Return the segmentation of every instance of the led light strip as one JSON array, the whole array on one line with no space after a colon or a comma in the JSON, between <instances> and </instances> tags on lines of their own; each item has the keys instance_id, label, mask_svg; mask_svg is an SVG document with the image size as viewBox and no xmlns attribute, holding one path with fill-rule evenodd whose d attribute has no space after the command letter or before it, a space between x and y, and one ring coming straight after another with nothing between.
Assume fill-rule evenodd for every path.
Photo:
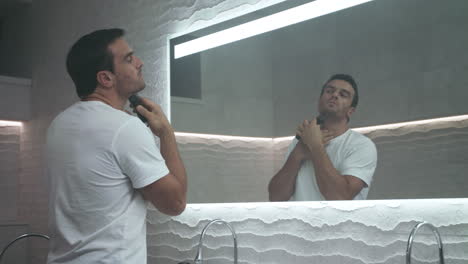
<instances>
[{"instance_id":1,"label":"led light strip","mask_svg":"<svg viewBox=\"0 0 468 264\"><path fill-rule=\"evenodd\" d=\"M460 197L458 198L437 198L415 199L394 199L372 200L345 200L323 201L299 201L277 202L247 202L215 203L192 203L188 204L188 208L199 211L201 209L234 208L246 208L250 209L267 208L275 210L278 208L302 207L307 208L323 208L327 207L340 208L349 211L361 208L372 207L378 205L383 205L395 208L399 207L404 203L420 204L423 205L439 203L455 205L461 205L468 204L468 198L464 197ZM220 213L217 210L216 213Z\"/></svg>"},{"instance_id":2,"label":"led light strip","mask_svg":"<svg viewBox=\"0 0 468 264\"><path fill-rule=\"evenodd\" d=\"M223 135L207 134L191 133L179 132L175 132L175 135L179 137L190 137L195 138L193 137L200 138L209 139L230 140L252 141L270 141L274 140L272 138L262 137L249 137L235 136Z\"/></svg>"},{"instance_id":3,"label":"led light strip","mask_svg":"<svg viewBox=\"0 0 468 264\"><path fill-rule=\"evenodd\" d=\"M368 2L374 0L317 0L312 2L283 11L230 28L217 32L183 43L174 46L174 57L175 59L216 47L277 29L301 22L307 20L318 17Z\"/></svg>"},{"instance_id":4,"label":"led light strip","mask_svg":"<svg viewBox=\"0 0 468 264\"><path fill-rule=\"evenodd\" d=\"M468 120L468 115L461 115L457 116L454 116L439 118L421 120L405 122L390 124L381 125L358 128L356 128L352 129L354 130L361 133L368 133L373 132L379 130L388 130L400 128L405 127L415 126L429 124L436 124L441 123L461 121Z\"/></svg>"},{"instance_id":5,"label":"led light strip","mask_svg":"<svg viewBox=\"0 0 468 264\"><path fill-rule=\"evenodd\" d=\"M0 126L15 126L22 127L22 122L12 121L0 120Z\"/></svg>"},{"instance_id":6,"label":"led light strip","mask_svg":"<svg viewBox=\"0 0 468 264\"><path fill-rule=\"evenodd\" d=\"M464 121L468 120L468 115L457 115L459 116L454 116L439 118L421 120L380 125L364 127L360 128L353 128L354 131L359 132L364 134L380 130L385 130L422 125L431 124L437 124L451 122L457 122ZM287 140L292 140L294 136L280 137L275 138L257 137L251 137L229 136L225 135L205 134L189 133L175 132L176 136L187 137L192 137L209 139L232 140L255 141L272 141L279 142Z\"/></svg>"}]
</instances>

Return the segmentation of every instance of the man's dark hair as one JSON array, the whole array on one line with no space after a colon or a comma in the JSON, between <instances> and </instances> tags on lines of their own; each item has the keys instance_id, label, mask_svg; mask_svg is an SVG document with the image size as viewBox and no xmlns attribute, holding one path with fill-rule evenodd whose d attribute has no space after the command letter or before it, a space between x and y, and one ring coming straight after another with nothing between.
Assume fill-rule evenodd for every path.
<instances>
[{"instance_id":1,"label":"man's dark hair","mask_svg":"<svg viewBox=\"0 0 468 264\"><path fill-rule=\"evenodd\" d=\"M354 90L354 94L353 99L351 105L353 107L357 107L359 99L359 96L357 84L353 78L352 76L345 74L334 74L329 78L323 86L322 89L320 96L322 96L325 88L328 83L334 80L340 80L348 82L352 87Z\"/></svg>"},{"instance_id":2,"label":"man's dark hair","mask_svg":"<svg viewBox=\"0 0 468 264\"><path fill-rule=\"evenodd\" d=\"M114 71L113 58L113 54L109 51L108 46L116 40L124 35L124 29L114 28L110 29L97 30L82 37L72 46L67 55L66 64L67 71L75 85L77 93L80 98L84 98L90 94L93 93L97 85L97 80L96 76L99 71L106 70L113 72Z\"/></svg>"}]
</instances>

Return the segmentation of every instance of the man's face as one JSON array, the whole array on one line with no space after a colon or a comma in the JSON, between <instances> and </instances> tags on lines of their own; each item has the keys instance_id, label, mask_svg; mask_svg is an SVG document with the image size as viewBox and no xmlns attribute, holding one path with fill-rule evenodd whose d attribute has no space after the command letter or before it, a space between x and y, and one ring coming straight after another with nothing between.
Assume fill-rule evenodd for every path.
<instances>
[{"instance_id":1,"label":"man's face","mask_svg":"<svg viewBox=\"0 0 468 264\"><path fill-rule=\"evenodd\" d=\"M354 96L354 90L351 85L347 82L342 80L332 80L325 85L322 96L320 97L318 109L320 114L324 116L349 119L355 108L351 106Z\"/></svg>"},{"instance_id":2,"label":"man's face","mask_svg":"<svg viewBox=\"0 0 468 264\"><path fill-rule=\"evenodd\" d=\"M128 44L123 38L119 38L111 44L109 46L109 50L113 55L114 71L115 79L116 79L115 83L118 93L122 96L127 97L144 89L145 87L145 82L143 78L142 73L143 62L137 57L133 53L133 51Z\"/></svg>"}]
</instances>

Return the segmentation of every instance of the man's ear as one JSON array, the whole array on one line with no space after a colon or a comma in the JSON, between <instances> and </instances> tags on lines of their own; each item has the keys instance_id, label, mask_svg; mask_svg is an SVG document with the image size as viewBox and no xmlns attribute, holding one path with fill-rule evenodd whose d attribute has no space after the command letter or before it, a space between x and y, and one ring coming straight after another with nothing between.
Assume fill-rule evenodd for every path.
<instances>
[{"instance_id":1,"label":"man's ear","mask_svg":"<svg viewBox=\"0 0 468 264\"><path fill-rule=\"evenodd\" d=\"M357 109L354 107L350 107L348 111L347 112L347 117L349 121L351 116L355 111Z\"/></svg>"},{"instance_id":2,"label":"man's ear","mask_svg":"<svg viewBox=\"0 0 468 264\"><path fill-rule=\"evenodd\" d=\"M96 76L98 84L103 87L105 88L109 88L113 86L114 84L114 79L115 81L114 75L112 72L103 70L104 71L99 71Z\"/></svg>"}]
</instances>

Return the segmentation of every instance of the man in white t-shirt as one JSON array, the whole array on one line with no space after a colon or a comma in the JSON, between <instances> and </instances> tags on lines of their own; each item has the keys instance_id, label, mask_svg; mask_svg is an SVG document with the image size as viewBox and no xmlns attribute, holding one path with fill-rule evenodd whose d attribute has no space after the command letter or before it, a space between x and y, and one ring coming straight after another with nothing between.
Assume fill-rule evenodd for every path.
<instances>
[{"instance_id":1,"label":"man in white t-shirt","mask_svg":"<svg viewBox=\"0 0 468 264\"><path fill-rule=\"evenodd\" d=\"M80 100L58 115L48 129L46 146L47 168L50 179L49 222L51 242L48 257L48 264L63 263L79 264L98 263L147 263L146 234L146 201L150 201L161 212L170 215L179 215L186 207L186 173L177 148L174 132L160 106L145 98L135 110L147 119L147 127L140 119L127 113L124 108L130 96L144 89L145 85L142 75L143 62L134 53L123 37L124 31L120 29L106 29L95 31L80 38L72 47L67 56L67 70L75 85ZM156 145L155 136L159 138L160 148Z\"/></svg>"},{"instance_id":2,"label":"man in white t-shirt","mask_svg":"<svg viewBox=\"0 0 468 264\"><path fill-rule=\"evenodd\" d=\"M337 74L330 77L322 88L318 107L319 117L310 121L306 120L297 127L296 136L289 148L286 162L276 175L271 180L268 187L270 201L285 201L289 200L300 201L341 200L366 199L368 192L377 163L377 153L374 143L368 138L359 133L349 129L348 123L358 104L358 91L356 83L351 76L344 74Z\"/></svg>"}]
</instances>

